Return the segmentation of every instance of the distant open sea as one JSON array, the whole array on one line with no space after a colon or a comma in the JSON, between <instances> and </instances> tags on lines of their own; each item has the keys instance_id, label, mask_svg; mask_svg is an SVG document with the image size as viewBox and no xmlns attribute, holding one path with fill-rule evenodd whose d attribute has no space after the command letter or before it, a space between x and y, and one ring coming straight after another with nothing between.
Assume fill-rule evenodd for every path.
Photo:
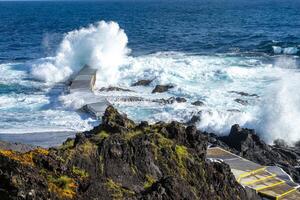
<instances>
[{"instance_id":1,"label":"distant open sea","mask_svg":"<svg viewBox=\"0 0 300 200\"><path fill-rule=\"evenodd\" d=\"M8 138L12 134L36 133L40 136L54 132L67 133L88 130L99 123L97 119L77 111L79 97L68 96L64 82L74 75L86 63L98 69L97 87L118 86L135 91L125 92L99 93L98 95L110 96L113 105L136 121L147 120L151 122L176 120L187 123L193 115L200 118L196 125L199 129L220 134L228 134L231 126L237 123L244 127L255 128L265 141L271 143L274 139L281 138L291 143L300 140L300 70L300 0L245 0L151 1L126 0L122 1L80 1L58 2L0 2L0 140L1 134ZM188 102L165 105L148 101L138 102L125 102L120 100L119 96L136 96L147 99L156 99L174 97L184 97ZM174 84L175 88L163 94L152 94L151 91L156 84ZM131 87L131 84L140 79L155 79L149 87ZM204 106L192 106L193 101L202 101Z\"/></svg>"}]
</instances>

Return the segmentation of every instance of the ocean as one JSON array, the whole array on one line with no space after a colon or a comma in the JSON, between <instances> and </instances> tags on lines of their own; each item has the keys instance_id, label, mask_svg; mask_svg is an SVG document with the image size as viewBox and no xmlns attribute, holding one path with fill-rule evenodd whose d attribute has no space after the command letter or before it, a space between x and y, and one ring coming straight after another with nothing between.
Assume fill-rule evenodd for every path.
<instances>
[{"instance_id":1,"label":"ocean","mask_svg":"<svg viewBox=\"0 0 300 200\"><path fill-rule=\"evenodd\" d=\"M97 88L115 86L133 90L128 92L95 92L99 95L105 96L120 110L136 121L173 121L187 122L194 116L198 117L197 127L202 130L222 135L228 134L232 125L237 124L249 128L255 128L257 132L266 142L271 143L276 139L281 138L292 144L300 139L299 129L300 125L300 60L300 0L199 0L175 1L118 0L114 1L24 2L0 2L0 138L16 138L16 134L24 135L35 133L41 143L41 137L48 141L50 133L74 133L91 129L101 121L77 110L84 102L80 102L80 96L68 95L65 83L86 63L98 69ZM186 99L185 103L163 104L151 100L171 97L182 97ZM157 84L174 84L174 88L165 93L155 94L150 93ZM131 87L133 83L142 79L154 79L149 86ZM133 97L145 98L145 101L122 101L123 97ZM204 106L192 106L193 101L202 101Z\"/></svg>"}]
</instances>

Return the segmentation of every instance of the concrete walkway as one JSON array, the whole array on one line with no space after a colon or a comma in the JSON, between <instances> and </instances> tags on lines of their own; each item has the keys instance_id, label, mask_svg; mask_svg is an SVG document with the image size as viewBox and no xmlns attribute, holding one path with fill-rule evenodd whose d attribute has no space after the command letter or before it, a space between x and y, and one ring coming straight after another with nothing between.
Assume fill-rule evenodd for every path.
<instances>
[{"instance_id":1,"label":"concrete walkway","mask_svg":"<svg viewBox=\"0 0 300 200\"><path fill-rule=\"evenodd\" d=\"M227 163L230 167L232 172L236 178L239 183L245 187L248 187L256 191L259 195L268 199L283 200L300 200L300 193L298 189L299 185L294 182L287 173L286 173L280 168L276 166L264 166L260 165L236 155L229 152L221 148L217 147L213 147L207 149L207 159L214 161L221 161Z\"/></svg>"},{"instance_id":2,"label":"concrete walkway","mask_svg":"<svg viewBox=\"0 0 300 200\"><path fill-rule=\"evenodd\" d=\"M70 94L74 94L79 97L84 101L84 104L83 109L90 113L96 117L101 118L105 111L105 110L110 103L106 100L106 98L95 95L93 91L94 91L96 79L96 74L97 70L90 67L91 66L85 65L78 73L75 77L71 82L70 89L69 87Z\"/></svg>"}]
</instances>

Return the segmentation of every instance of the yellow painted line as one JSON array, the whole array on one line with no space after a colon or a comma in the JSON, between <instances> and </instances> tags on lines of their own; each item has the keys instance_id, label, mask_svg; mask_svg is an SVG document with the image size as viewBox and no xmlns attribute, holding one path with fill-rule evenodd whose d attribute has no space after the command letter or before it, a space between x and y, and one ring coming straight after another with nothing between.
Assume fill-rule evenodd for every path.
<instances>
[{"instance_id":1,"label":"yellow painted line","mask_svg":"<svg viewBox=\"0 0 300 200\"><path fill-rule=\"evenodd\" d=\"M286 182L282 180L278 182L270 185L265 186L258 188L254 189L257 191L258 191L269 188L279 185L284 183Z\"/></svg>"},{"instance_id":2,"label":"yellow painted line","mask_svg":"<svg viewBox=\"0 0 300 200\"><path fill-rule=\"evenodd\" d=\"M254 174L258 172L266 169L266 167L263 167L261 168L247 172L244 173L240 175L239 176L237 180L239 183L240 181L241 180L239 179L244 178L250 175Z\"/></svg>"},{"instance_id":3,"label":"yellow painted line","mask_svg":"<svg viewBox=\"0 0 300 200\"><path fill-rule=\"evenodd\" d=\"M276 174L271 174L273 175L268 176L255 180L246 182L242 182L242 184L247 185L248 185L262 181L267 179L272 178L276 176Z\"/></svg>"},{"instance_id":4,"label":"yellow painted line","mask_svg":"<svg viewBox=\"0 0 300 200\"><path fill-rule=\"evenodd\" d=\"M284 193L277 196L276 195L276 200L284 196L297 190L298 189L294 188Z\"/></svg>"}]
</instances>

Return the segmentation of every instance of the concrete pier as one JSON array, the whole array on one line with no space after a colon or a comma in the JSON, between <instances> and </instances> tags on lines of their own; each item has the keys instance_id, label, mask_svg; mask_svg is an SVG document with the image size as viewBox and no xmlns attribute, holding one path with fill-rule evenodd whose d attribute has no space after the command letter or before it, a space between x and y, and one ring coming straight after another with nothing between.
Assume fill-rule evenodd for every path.
<instances>
[{"instance_id":1,"label":"concrete pier","mask_svg":"<svg viewBox=\"0 0 300 200\"><path fill-rule=\"evenodd\" d=\"M85 65L78 73L75 77L71 82L70 89L69 88L70 94L74 94L80 98L84 103L83 109L98 118L101 118L105 111L108 105L110 105L106 98L95 95L93 91L95 87L96 78L96 74L97 70L90 67L91 66Z\"/></svg>"}]
</instances>

